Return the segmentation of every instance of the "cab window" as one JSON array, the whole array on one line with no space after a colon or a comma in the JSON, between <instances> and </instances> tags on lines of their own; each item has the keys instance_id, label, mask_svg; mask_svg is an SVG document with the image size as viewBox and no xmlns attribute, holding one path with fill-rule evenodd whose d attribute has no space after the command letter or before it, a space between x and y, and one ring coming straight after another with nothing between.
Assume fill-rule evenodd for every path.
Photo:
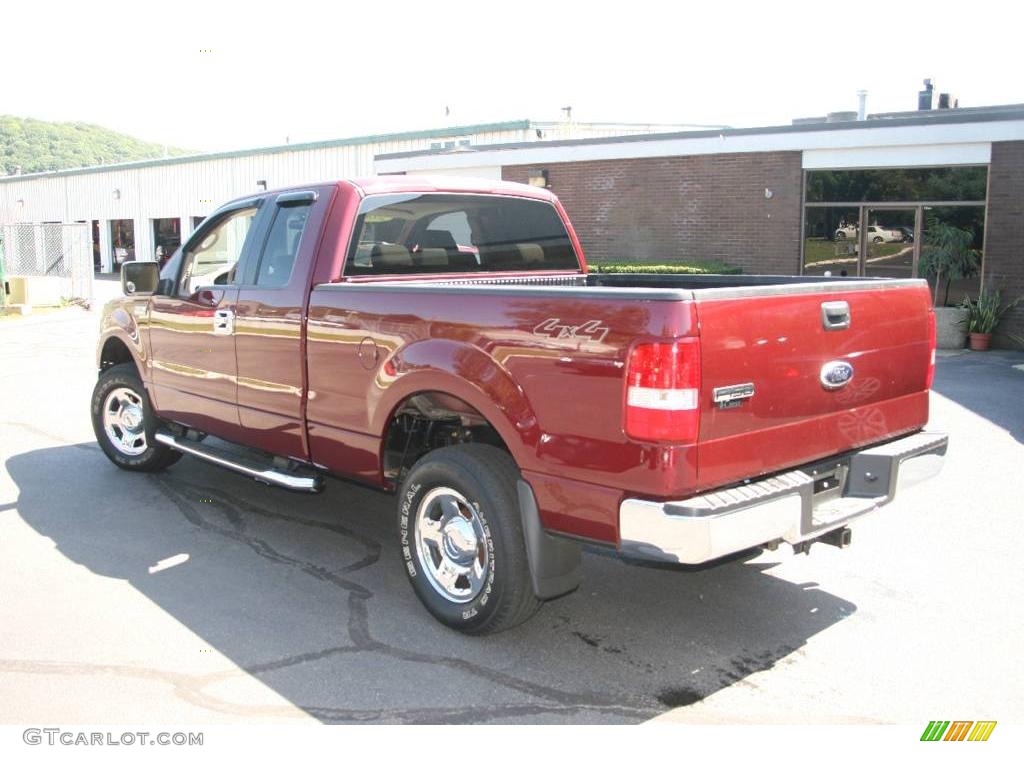
<instances>
[{"instance_id":1,"label":"cab window","mask_svg":"<svg viewBox=\"0 0 1024 768\"><path fill-rule=\"evenodd\" d=\"M189 296L204 287L229 285L235 282L235 271L258 209L254 207L239 210L228 214L216 224L195 244L191 244L184 255L178 295Z\"/></svg>"},{"instance_id":2,"label":"cab window","mask_svg":"<svg viewBox=\"0 0 1024 768\"><path fill-rule=\"evenodd\" d=\"M290 278L312 204L308 202L302 204L278 205L260 260L256 276L256 284L261 287L278 288L286 286Z\"/></svg>"},{"instance_id":3,"label":"cab window","mask_svg":"<svg viewBox=\"0 0 1024 768\"><path fill-rule=\"evenodd\" d=\"M403 193L394 195L372 195L362 201L344 272L346 276L479 272L510 272L552 270L579 270L579 262L566 228L555 206L547 201L509 196L437 193Z\"/></svg>"}]
</instances>

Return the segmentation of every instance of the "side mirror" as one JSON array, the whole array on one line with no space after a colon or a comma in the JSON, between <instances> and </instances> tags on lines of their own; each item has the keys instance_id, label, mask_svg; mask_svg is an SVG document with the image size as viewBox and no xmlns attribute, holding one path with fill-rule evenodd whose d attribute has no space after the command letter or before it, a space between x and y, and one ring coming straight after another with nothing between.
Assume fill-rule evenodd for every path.
<instances>
[{"instance_id":1,"label":"side mirror","mask_svg":"<svg viewBox=\"0 0 1024 768\"><path fill-rule=\"evenodd\" d=\"M124 263L121 268L121 285L123 293L127 296L138 295L150 295L156 291L159 280L159 265L155 262L147 262L134 261Z\"/></svg>"}]
</instances>

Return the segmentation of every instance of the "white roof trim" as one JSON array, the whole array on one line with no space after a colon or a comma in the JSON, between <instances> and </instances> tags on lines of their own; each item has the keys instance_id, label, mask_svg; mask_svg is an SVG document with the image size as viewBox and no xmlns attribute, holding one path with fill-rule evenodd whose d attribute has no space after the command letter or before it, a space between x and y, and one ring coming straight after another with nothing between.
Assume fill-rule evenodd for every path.
<instances>
[{"instance_id":1,"label":"white roof trim","mask_svg":"<svg viewBox=\"0 0 1024 768\"><path fill-rule=\"evenodd\" d=\"M979 142L962 144L935 144L918 146L886 147L872 147L808 150L803 152L803 168L808 170L823 169L908 167L965 165L983 165L991 162L991 142Z\"/></svg>"},{"instance_id":2,"label":"white roof trim","mask_svg":"<svg viewBox=\"0 0 1024 768\"><path fill-rule=\"evenodd\" d=\"M488 150L484 147L457 154L431 154L408 157L375 159L375 169L379 173L419 170L451 169L485 165L540 165L563 162L758 152L826 150L887 147L893 148L949 144L975 144L1024 139L1024 120L1005 120L888 127L872 122L870 127L839 130L797 131L658 139L546 146L541 143L526 147Z\"/></svg>"}]
</instances>

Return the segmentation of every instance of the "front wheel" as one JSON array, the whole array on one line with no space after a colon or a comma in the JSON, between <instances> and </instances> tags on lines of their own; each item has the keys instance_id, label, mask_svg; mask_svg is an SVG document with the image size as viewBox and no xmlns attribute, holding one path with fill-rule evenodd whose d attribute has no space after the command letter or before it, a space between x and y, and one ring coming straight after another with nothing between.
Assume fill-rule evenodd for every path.
<instances>
[{"instance_id":1,"label":"front wheel","mask_svg":"<svg viewBox=\"0 0 1024 768\"><path fill-rule=\"evenodd\" d=\"M401 550L408 578L418 598L434 617L448 626L468 634L486 634L506 630L530 618L542 604L533 592L517 498L518 469L509 454L497 448L478 443L436 449L419 460L406 477L399 492L398 521Z\"/></svg>"},{"instance_id":2,"label":"front wheel","mask_svg":"<svg viewBox=\"0 0 1024 768\"><path fill-rule=\"evenodd\" d=\"M181 458L182 454L156 442L154 438L157 420L141 380L133 364L118 364L101 372L91 399L91 413L94 432L101 449L114 464L124 469L136 471L156 471L166 468Z\"/></svg>"}]
</instances>

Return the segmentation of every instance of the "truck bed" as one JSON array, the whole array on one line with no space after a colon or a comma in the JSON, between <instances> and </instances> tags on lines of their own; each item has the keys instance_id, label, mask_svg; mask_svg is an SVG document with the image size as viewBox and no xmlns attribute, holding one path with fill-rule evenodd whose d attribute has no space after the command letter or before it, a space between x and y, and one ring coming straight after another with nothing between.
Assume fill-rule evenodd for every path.
<instances>
[{"instance_id":1,"label":"truck bed","mask_svg":"<svg viewBox=\"0 0 1024 768\"><path fill-rule=\"evenodd\" d=\"M837 292L844 291L883 290L922 284L922 280L860 277L787 276L783 275L713 275L601 273L583 274L526 274L494 276L456 275L429 277L361 280L318 286L321 290L343 285L407 287L416 289L444 287L445 291L461 287L497 286L550 288L559 287L578 289L596 288L605 290L585 294L595 296L613 296L615 289L634 289L621 292L619 296L633 298L646 297L652 300L696 299L700 290L703 297L714 298ZM635 289L644 289L644 293L638 293Z\"/></svg>"},{"instance_id":2,"label":"truck bed","mask_svg":"<svg viewBox=\"0 0 1024 768\"><path fill-rule=\"evenodd\" d=\"M624 491L652 499L681 498L752 479L920 429L927 422L928 322L930 303L925 281L744 275L730 276L593 275L549 274L354 281L316 286L310 300L308 357L311 397L307 412L314 459L339 470L359 453L367 456L365 480L372 482L372 461L397 397L420 389L444 392L467 403L495 426L535 490L548 528L611 541L618 535L613 511ZM691 445L663 445L631 441L623 431L625 369L631 347L639 339L699 336L701 365L699 438ZM823 364L840 359L853 363L855 380L838 392L823 388L820 378ZM390 362L383 367L394 379L360 373L359 350L369 344ZM822 303L847 304L851 327L833 331L823 329ZM728 409L714 401L716 389L752 384L753 396ZM338 453L338 443L354 447Z\"/></svg>"}]
</instances>

